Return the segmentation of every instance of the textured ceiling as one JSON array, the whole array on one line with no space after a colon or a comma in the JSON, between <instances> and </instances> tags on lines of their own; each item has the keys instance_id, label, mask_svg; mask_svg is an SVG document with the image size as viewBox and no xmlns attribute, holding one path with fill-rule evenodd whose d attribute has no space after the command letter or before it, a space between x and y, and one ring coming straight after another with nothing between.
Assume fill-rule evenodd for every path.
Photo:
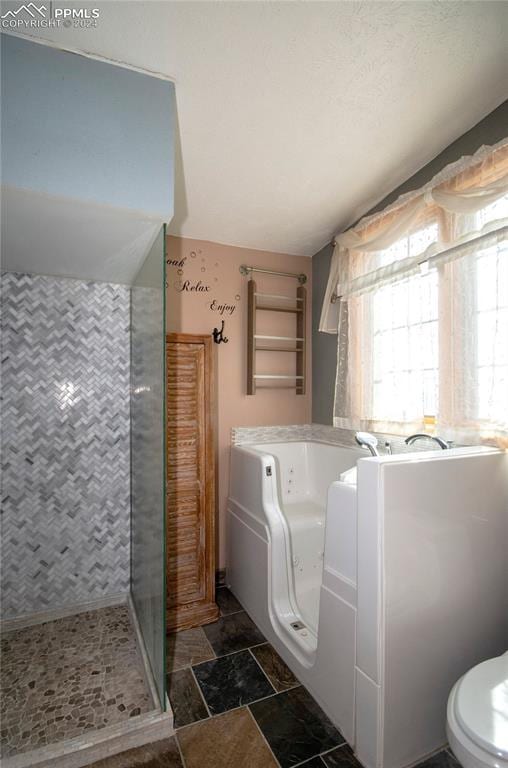
<instances>
[{"instance_id":1,"label":"textured ceiling","mask_svg":"<svg viewBox=\"0 0 508 768\"><path fill-rule=\"evenodd\" d=\"M78 4L102 9L97 29L63 28L36 32L62 46L96 54L172 77L176 83L180 143L177 149L177 191L172 233L247 247L310 255L324 245L338 229L352 222L503 101L508 71L504 47L508 18L508 4L500 2L95 2Z\"/></svg>"}]
</instances>

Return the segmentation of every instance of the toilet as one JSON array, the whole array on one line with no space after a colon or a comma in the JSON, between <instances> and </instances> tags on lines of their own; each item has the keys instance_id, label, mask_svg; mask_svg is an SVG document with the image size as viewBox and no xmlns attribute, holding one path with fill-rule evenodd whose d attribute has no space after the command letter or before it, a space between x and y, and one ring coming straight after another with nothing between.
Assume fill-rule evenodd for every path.
<instances>
[{"instance_id":1,"label":"toilet","mask_svg":"<svg viewBox=\"0 0 508 768\"><path fill-rule=\"evenodd\" d=\"M484 661L467 672L454 686L448 699L447 716L447 733L450 746L456 757L464 768L508 768L508 652L501 656Z\"/></svg>"}]
</instances>

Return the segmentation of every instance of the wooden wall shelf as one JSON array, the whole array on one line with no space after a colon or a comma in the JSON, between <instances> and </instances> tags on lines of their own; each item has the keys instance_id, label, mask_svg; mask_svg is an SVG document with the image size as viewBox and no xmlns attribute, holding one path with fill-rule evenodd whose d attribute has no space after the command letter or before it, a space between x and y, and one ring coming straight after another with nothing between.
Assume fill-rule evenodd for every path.
<instances>
[{"instance_id":1,"label":"wooden wall shelf","mask_svg":"<svg viewBox=\"0 0 508 768\"><path fill-rule=\"evenodd\" d=\"M296 290L295 296L261 293L257 291L255 281L251 279L248 282L247 365L247 395L254 395L257 388L294 389L297 394L305 395L306 377L306 290L301 284ZM295 336L287 336L256 334L256 315L257 311L272 312L281 312L295 315ZM256 352L282 352L295 354L295 374L267 374L257 371L256 364ZM281 386L278 382L285 380L293 383Z\"/></svg>"}]
</instances>

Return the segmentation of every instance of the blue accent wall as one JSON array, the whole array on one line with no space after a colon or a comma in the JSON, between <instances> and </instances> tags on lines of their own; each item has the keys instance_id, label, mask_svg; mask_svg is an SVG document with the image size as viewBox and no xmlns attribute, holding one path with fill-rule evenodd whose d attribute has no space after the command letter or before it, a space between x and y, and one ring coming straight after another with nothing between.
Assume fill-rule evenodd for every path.
<instances>
[{"instance_id":1,"label":"blue accent wall","mask_svg":"<svg viewBox=\"0 0 508 768\"><path fill-rule=\"evenodd\" d=\"M166 222L172 218L173 210L174 85L167 81L12 36L1 35L2 91L2 179L4 183L61 197L68 197L142 212Z\"/></svg>"}]
</instances>

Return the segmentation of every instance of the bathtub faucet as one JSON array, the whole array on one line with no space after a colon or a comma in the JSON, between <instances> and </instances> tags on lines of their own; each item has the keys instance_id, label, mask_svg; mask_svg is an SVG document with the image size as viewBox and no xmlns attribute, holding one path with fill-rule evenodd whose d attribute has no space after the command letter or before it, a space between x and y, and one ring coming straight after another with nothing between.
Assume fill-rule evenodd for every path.
<instances>
[{"instance_id":1,"label":"bathtub faucet","mask_svg":"<svg viewBox=\"0 0 508 768\"><path fill-rule=\"evenodd\" d=\"M373 435L369 433L365 432L355 432L355 439L357 444L369 450L372 456L380 456L379 452L377 449L377 438Z\"/></svg>"},{"instance_id":2,"label":"bathtub faucet","mask_svg":"<svg viewBox=\"0 0 508 768\"><path fill-rule=\"evenodd\" d=\"M418 440L422 439L426 439L435 441L443 450L450 448L450 444L440 437L431 435L424 433L420 433L409 436L405 439L405 443L409 446Z\"/></svg>"}]
</instances>

